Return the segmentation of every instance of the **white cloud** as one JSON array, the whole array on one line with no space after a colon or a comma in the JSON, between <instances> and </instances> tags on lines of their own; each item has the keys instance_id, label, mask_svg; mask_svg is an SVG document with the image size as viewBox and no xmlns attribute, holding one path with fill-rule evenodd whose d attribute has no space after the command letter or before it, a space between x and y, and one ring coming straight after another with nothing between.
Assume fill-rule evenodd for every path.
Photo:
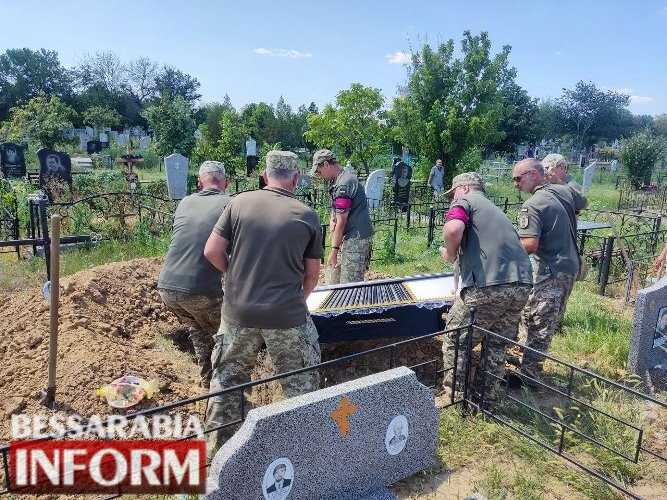
<instances>
[{"instance_id":1,"label":"white cloud","mask_svg":"<svg viewBox=\"0 0 667 500\"><path fill-rule=\"evenodd\" d=\"M654 98L649 96L642 96L632 95L631 94L630 99L631 104L644 104L649 103L654 101Z\"/></svg>"},{"instance_id":2,"label":"white cloud","mask_svg":"<svg viewBox=\"0 0 667 500\"><path fill-rule=\"evenodd\" d=\"M308 52L302 52L294 49L274 48L266 48L260 47L253 50L254 54L276 57L286 57L292 59L299 59L308 58L312 57L312 54Z\"/></svg>"},{"instance_id":3,"label":"white cloud","mask_svg":"<svg viewBox=\"0 0 667 500\"><path fill-rule=\"evenodd\" d=\"M562 54L562 51L558 50L557 49L554 53L554 55L559 56L563 55Z\"/></svg>"},{"instance_id":4,"label":"white cloud","mask_svg":"<svg viewBox=\"0 0 667 500\"><path fill-rule=\"evenodd\" d=\"M385 57L389 64L398 64L405 65L411 63L411 57L409 53L398 51L391 54L387 54Z\"/></svg>"}]
</instances>

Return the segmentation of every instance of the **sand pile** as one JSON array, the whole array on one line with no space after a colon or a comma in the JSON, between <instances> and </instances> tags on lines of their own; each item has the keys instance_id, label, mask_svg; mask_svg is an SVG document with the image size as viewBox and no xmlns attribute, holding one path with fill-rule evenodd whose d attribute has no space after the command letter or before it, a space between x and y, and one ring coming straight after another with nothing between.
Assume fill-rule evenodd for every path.
<instances>
[{"instance_id":1,"label":"sand pile","mask_svg":"<svg viewBox=\"0 0 667 500\"><path fill-rule=\"evenodd\" d=\"M84 415L112 413L111 408L94 394L97 388L125 374L131 374L159 381L160 390L153 400L133 409L197 395L197 368L186 353L179 352L162 336L179 328L177 320L163 307L155 285L161 264L158 259L140 259L101 266L62 279L57 375L57 411ZM19 292L7 298L0 311L0 357L3 361L0 367L0 439L7 439L9 414L42 412L46 409L39 404L39 393L46 386L49 330L49 307L39 290Z\"/></svg>"},{"instance_id":2,"label":"sand pile","mask_svg":"<svg viewBox=\"0 0 667 500\"><path fill-rule=\"evenodd\" d=\"M158 380L160 389L153 399L132 407L131 411L155 406L201 394L198 384L198 369L192 356L185 351L190 347L186 332L162 304L156 286L161 264L161 259L138 259L91 268L61 280L60 330L58 351L56 412L84 415L118 413L94 393L99 387L127 374ZM47 371L49 328L49 307L40 290L35 289L4 296L0 316L0 435L0 442L9 438L10 414L49 412L39 401L41 392L47 384ZM370 357L322 369L321 378L322 386L328 386L389 368L390 359L387 352ZM439 342L433 340L396 351L393 365L411 365L439 357ZM322 360L328 360L388 343L397 339L322 345ZM252 400L257 405L267 404L280 392L277 383L253 389ZM270 358L262 351L252 379L263 378L274 374ZM388 276L369 271L365 279L378 279Z\"/></svg>"}]
</instances>

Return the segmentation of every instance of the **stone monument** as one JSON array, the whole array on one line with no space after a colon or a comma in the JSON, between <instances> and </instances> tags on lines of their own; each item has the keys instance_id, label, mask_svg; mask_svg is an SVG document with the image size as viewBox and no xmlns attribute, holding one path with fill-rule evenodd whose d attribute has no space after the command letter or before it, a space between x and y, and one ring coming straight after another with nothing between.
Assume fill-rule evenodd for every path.
<instances>
[{"instance_id":1,"label":"stone monument","mask_svg":"<svg viewBox=\"0 0 667 500\"><path fill-rule=\"evenodd\" d=\"M178 153L174 153L164 158L164 162L166 174L169 195L171 199L183 199L187 194L188 158Z\"/></svg>"},{"instance_id":2,"label":"stone monument","mask_svg":"<svg viewBox=\"0 0 667 500\"><path fill-rule=\"evenodd\" d=\"M257 144L255 138L249 137L245 142L246 164L246 174L249 178L257 166L258 162L257 148Z\"/></svg>"},{"instance_id":3,"label":"stone monument","mask_svg":"<svg viewBox=\"0 0 667 500\"><path fill-rule=\"evenodd\" d=\"M598 162L594 161L584 168L583 175L583 194L586 195L591 186L593 181L593 177L598 167L597 163Z\"/></svg>"},{"instance_id":4,"label":"stone monument","mask_svg":"<svg viewBox=\"0 0 667 500\"><path fill-rule=\"evenodd\" d=\"M378 207L383 196L386 179L386 172L382 169L372 171L365 182L365 191L369 208L373 209Z\"/></svg>"},{"instance_id":5,"label":"stone monument","mask_svg":"<svg viewBox=\"0 0 667 500\"><path fill-rule=\"evenodd\" d=\"M25 146L13 143L2 143L0 146L0 165L2 173L6 178L18 178L26 176L25 153Z\"/></svg>"},{"instance_id":6,"label":"stone monument","mask_svg":"<svg viewBox=\"0 0 667 500\"><path fill-rule=\"evenodd\" d=\"M139 149L142 150L147 150L149 147L151 143L151 137L149 136L141 136L139 140Z\"/></svg>"},{"instance_id":7,"label":"stone monument","mask_svg":"<svg viewBox=\"0 0 667 500\"><path fill-rule=\"evenodd\" d=\"M651 389L660 379L664 381L667 374L667 276L653 285L638 292L635 305L632 328L632 334L628 362L628 369L642 378Z\"/></svg>"},{"instance_id":8,"label":"stone monument","mask_svg":"<svg viewBox=\"0 0 667 500\"><path fill-rule=\"evenodd\" d=\"M438 417L431 391L418 382L414 372L404 366L262 407L250 411L240 429L217 453L212 462L207 482L207 499L226 500L234 498L271 499L394 499L386 487L434 464L437 445Z\"/></svg>"}]
</instances>

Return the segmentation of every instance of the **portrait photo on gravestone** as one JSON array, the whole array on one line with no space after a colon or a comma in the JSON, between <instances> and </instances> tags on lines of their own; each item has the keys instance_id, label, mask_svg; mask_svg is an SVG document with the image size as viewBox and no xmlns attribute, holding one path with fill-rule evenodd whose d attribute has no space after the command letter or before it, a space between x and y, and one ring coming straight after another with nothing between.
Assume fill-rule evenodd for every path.
<instances>
[{"instance_id":1,"label":"portrait photo on gravestone","mask_svg":"<svg viewBox=\"0 0 667 500\"><path fill-rule=\"evenodd\" d=\"M0 143L0 165L3 175L8 178L19 178L25 176L26 172L25 153L26 146L13 143Z\"/></svg>"}]
</instances>

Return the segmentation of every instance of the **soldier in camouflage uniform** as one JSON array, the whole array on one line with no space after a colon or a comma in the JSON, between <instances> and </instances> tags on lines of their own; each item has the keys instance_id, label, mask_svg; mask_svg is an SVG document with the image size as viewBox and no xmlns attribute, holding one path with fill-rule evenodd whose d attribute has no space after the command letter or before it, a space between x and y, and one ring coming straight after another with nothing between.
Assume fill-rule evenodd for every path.
<instances>
[{"instance_id":1,"label":"soldier in camouflage uniform","mask_svg":"<svg viewBox=\"0 0 667 500\"><path fill-rule=\"evenodd\" d=\"M355 172L343 169L332 152L323 148L314 153L311 175L318 175L324 179L333 183L330 189L332 208L330 221L331 251L328 262L328 272L327 283L334 284L363 281L368 262L373 232L365 191L359 182Z\"/></svg>"},{"instance_id":2,"label":"soldier in camouflage uniform","mask_svg":"<svg viewBox=\"0 0 667 500\"><path fill-rule=\"evenodd\" d=\"M522 245L531 256L533 264L534 285L522 315L522 326L527 333L526 346L542 352L547 352L564 310L566 301L580 267L580 262L576 238L576 212L585 207L585 198L569 186L546 183L542 163L535 159L527 159L516 163L513 172L513 180L518 189L532 195L523 205L519 213L518 230ZM520 372L528 377L539 378L543 371L544 357L534 352L525 350Z\"/></svg>"},{"instance_id":3,"label":"soldier in camouflage uniform","mask_svg":"<svg viewBox=\"0 0 667 500\"><path fill-rule=\"evenodd\" d=\"M306 307L306 299L318 282L322 249L321 227L318 215L292 195L298 180L298 162L295 154L283 151L272 151L267 154L265 175L268 185L263 189L239 194L233 198L215 226L203 253L218 270L226 272L225 285L226 293L219 332L215 337L211 393L248 382L260 350L265 344L277 374L315 365L321 361L317 332ZM209 398L206 421L209 455L233 434L235 427L217 428L241 418L241 398L238 392ZM319 375L317 371L310 371L281 380L284 396L289 397L319 389Z\"/></svg>"},{"instance_id":4,"label":"soldier in camouflage uniform","mask_svg":"<svg viewBox=\"0 0 667 500\"><path fill-rule=\"evenodd\" d=\"M516 340L520 313L526 302L532 285L531 266L528 256L521 244L512 224L501 210L485 197L483 180L476 172L457 175L453 180L452 188L446 193L454 198L446 215L443 230L445 246L441 248L441 255L446 262L455 262L458 258L461 280L461 290L447 316L447 329L455 329L468 324L472 321L471 307L475 307L474 324L508 339ZM483 341L485 355L472 383L477 391L483 391L484 401L491 403L498 399L500 383L505 373L505 350L509 345L501 339L473 328L473 346ZM458 341L457 386L461 387L466 354L466 343L467 329L458 336L454 334L445 338L443 343L444 369L453 367L455 362L454 351ZM451 387L453 370L445 375L445 388Z\"/></svg>"},{"instance_id":5,"label":"soldier in camouflage uniform","mask_svg":"<svg viewBox=\"0 0 667 500\"><path fill-rule=\"evenodd\" d=\"M171 242L158 281L158 289L165 306L176 315L180 322L187 326L200 369L201 383L202 387L208 387L211 374L211 355L213 344L213 336L220 326L221 307L223 299L222 276L203 256L204 247L212 229L230 199L224 192L227 185L224 166L221 162L207 161L201 164L199 172L200 191L184 198L179 204L175 213Z\"/></svg>"},{"instance_id":6,"label":"soldier in camouflage uniform","mask_svg":"<svg viewBox=\"0 0 667 500\"><path fill-rule=\"evenodd\" d=\"M552 153L545 156L542 162L546 179L549 183L554 184L567 185L576 192L572 194L577 202L577 206L582 206L584 209L588 202L583 195L583 188L569 175L567 161L563 155ZM575 282L573 279L570 286L568 286L562 299L559 307L557 332L561 328L567 302L572 291ZM580 210L576 210L577 215Z\"/></svg>"}]
</instances>

